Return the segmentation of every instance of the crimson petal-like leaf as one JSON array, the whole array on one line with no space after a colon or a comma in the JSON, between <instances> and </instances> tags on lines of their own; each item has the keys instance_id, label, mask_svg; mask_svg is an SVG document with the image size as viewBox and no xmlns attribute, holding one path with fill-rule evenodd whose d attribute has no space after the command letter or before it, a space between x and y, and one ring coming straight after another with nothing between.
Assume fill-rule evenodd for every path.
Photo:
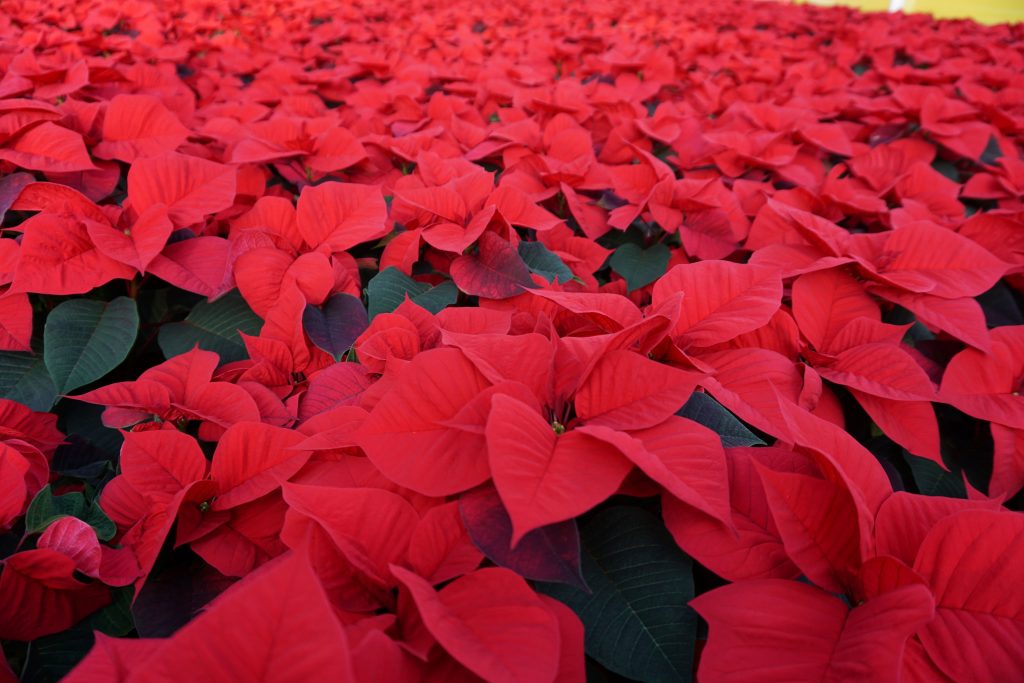
<instances>
[{"instance_id":1,"label":"crimson petal-like leaf","mask_svg":"<svg viewBox=\"0 0 1024 683\"><path fill-rule=\"evenodd\" d=\"M450 272L453 280L460 290L468 294L493 299L505 299L516 295L533 286L528 267L516 250L507 242L492 232L486 232L478 239L479 253L475 255L466 255L456 258L452 263Z\"/></svg>"},{"instance_id":2,"label":"crimson petal-like leaf","mask_svg":"<svg viewBox=\"0 0 1024 683\"><path fill-rule=\"evenodd\" d=\"M538 528L524 535L515 548L511 547L513 529L512 521L497 492L491 485L463 493L459 500L459 510L473 543L495 564L512 570L525 578L532 580L563 583L589 591L580 570L580 544L578 530L574 519Z\"/></svg>"},{"instance_id":3,"label":"crimson petal-like leaf","mask_svg":"<svg viewBox=\"0 0 1024 683\"><path fill-rule=\"evenodd\" d=\"M333 294L322 306L307 305L303 313L303 328L315 345L338 359L348 350L359 336L370 325L367 312L360 300L353 296L345 293Z\"/></svg>"}]
</instances>

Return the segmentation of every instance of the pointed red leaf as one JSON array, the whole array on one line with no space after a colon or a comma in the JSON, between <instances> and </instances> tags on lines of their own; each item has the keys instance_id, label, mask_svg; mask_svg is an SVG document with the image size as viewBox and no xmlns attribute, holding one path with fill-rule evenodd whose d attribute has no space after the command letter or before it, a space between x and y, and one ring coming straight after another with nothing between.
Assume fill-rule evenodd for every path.
<instances>
[{"instance_id":1,"label":"pointed red leaf","mask_svg":"<svg viewBox=\"0 0 1024 683\"><path fill-rule=\"evenodd\" d=\"M420 519L411 504L395 493L375 488L357 488L343 489L327 486L312 486L289 483L283 487L284 498L289 507L282 538L294 546L303 538L304 518L313 521L325 531L344 557L368 579L381 586L389 585L388 564L404 561L407 546Z\"/></svg>"},{"instance_id":2,"label":"pointed red leaf","mask_svg":"<svg viewBox=\"0 0 1024 683\"><path fill-rule=\"evenodd\" d=\"M308 186L303 189L297 204L298 230L307 244L312 248L323 246L334 252L343 251L362 243L381 238L389 232L386 224L387 210L381 191L377 186L348 183L327 182L316 186Z\"/></svg>"},{"instance_id":3,"label":"pointed red leaf","mask_svg":"<svg viewBox=\"0 0 1024 683\"><path fill-rule=\"evenodd\" d=\"M346 636L323 589L305 557L293 553L249 576L216 599L207 610L168 639L145 662L145 675L153 680L187 677L200 679L210 677L220 680L271 680L296 683L318 679L344 681L354 680Z\"/></svg>"},{"instance_id":4,"label":"pointed red leaf","mask_svg":"<svg viewBox=\"0 0 1024 683\"><path fill-rule=\"evenodd\" d=\"M231 206L235 199L237 168L195 157L172 152L161 156L139 159L132 164L128 173L128 196L132 207L141 214L155 204L167 205L170 218L176 227L184 227L203 221L206 217Z\"/></svg>"},{"instance_id":5,"label":"pointed red leaf","mask_svg":"<svg viewBox=\"0 0 1024 683\"><path fill-rule=\"evenodd\" d=\"M85 584L74 578L75 561L59 552L45 548L18 552L5 559L0 574L0 640L29 641L67 629L89 614L111 602L109 589L98 583Z\"/></svg>"},{"instance_id":6,"label":"pointed red leaf","mask_svg":"<svg viewBox=\"0 0 1024 683\"><path fill-rule=\"evenodd\" d=\"M654 284L652 300L655 306L679 290L684 293L680 316L672 336L680 346L709 346L723 342L767 324L781 304L782 282L779 273L773 268L739 264L723 261L704 261L675 266Z\"/></svg>"},{"instance_id":7,"label":"pointed red leaf","mask_svg":"<svg viewBox=\"0 0 1024 683\"><path fill-rule=\"evenodd\" d=\"M452 501L432 508L423 515L410 538L407 557L407 563L413 570L433 584L439 584L475 570L483 559L483 555L474 543L460 512L460 502Z\"/></svg>"},{"instance_id":8,"label":"pointed red leaf","mask_svg":"<svg viewBox=\"0 0 1024 683\"><path fill-rule=\"evenodd\" d=\"M970 683L1013 679L1024 667L1024 593L1006 588L1018 585L1020 576L1024 575L1024 517L1016 513L988 511L966 511L940 520L924 538L913 567L925 579L934 593L937 607L936 618L918 633L925 650L943 672L955 680Z\"/></svg>"},{"instance_id":9,"label":"pointed red leaf","mask_svg":"<svg viewBox=\"0 0 1024 683\"><path fill-rule=\"evenodd\" d=\"M327 173L344 169L354 165L367 158L366 150L349 130L341 127L330 129L319 137L316 144L316 152L307 158L306 164L315 171Z\"/></svg>"},{"instance_id":10,"label":"pointed red leaf","mask_svg":"<svg viewBox=\"0 0 1024 683\"><path fill-rule=\"evenodd\" d=\"M536 409L508 396L496 395L492 399L486 430L487 453L495 485L513 522L513 547L528 532L539 527L573 518L592 508L612 495L632 468L632 463L614 446L574 429L558 436L552 426L542 418Z\"/></svg>"},{"instance_id":11,"label":"pointed red leaf","mask_svg":"<svg viewBox=\"0 0 1024 683\"><path fill-rule=\"evenodd\" d=\"M27 502L28 490L25 479L30 467L29 461L17 450L0 442L0 529L6 530L20 517L25 510Z\"/></svg>"},{"instance_id":12,"label":"pointed red leaf","mask_svg":"<svg viewBox=\"0 0 1024 683\"><path fill-rule=\"evenodd\" d=\"M300 432L255 422L240 422L228 428L219 441L211 463L210 476L221 488L213 507L217 510L223 510L252 501L274 490L299 470L309 458L310 454L293 448L306 438Z\"/></svg>"},{"instance_id":13,"label":"pointed red leaf","mask_svg":"<svg viewBox=\"0 0 1024 683\"><path fill-rule=\"evenodd\" d=\"M672 496L728 526L731 526L727 478L727 466L719 435L690 420L673 416L654 427L633 431L628 434L597 425L586 425L575 429L615 446L649 477L662 486Z\"/></svg>"},{"instance_id":14,"label":"pointed red leaf","mask_svg":"<svg viewBox=\"0 0 1024 683\"><path fill-rule=\"evenodd\" d=\"M801 408L791 401L776 393L780 413L789 433L786 440L810 449L815 458L821 465L822 471L832 479L832 470L838 478L846 482L846 486L856 501L872 514L876 513L881 504L892 494L892 486L887 475L878 461L872 454L843 429Z\"/></svg>"},{"instance_id":15,"label":"pointed red leaf","mask_svg":"<svg viewBox=\"0 0 1024 683\"><path fill-rule=\"evenodd\" d=\"M202 236L169 244L150 262L149 269L152 274L182 289L213 299L230 290L232 286L230 268L231 247L229 242L223 238L212 236Z\"/></svg>"},{"instance_id":16,"label":"pointed red leaf","mask_svg":"<svg viewBox=\"0 0 1024 683\"><path fill-rule=\"evenodd\" d=\"M522 681L553 683L559 670L561 645L559 621L522 578L508 570L499 568L483 569L458 579L437 592L423 579L404 569L393 567L392 571L412 597L427 629L456 660L482 678L493 683L518 683Z\"/></svg>"},{"instance_id":17,"label":"pointed red leaf","mask_svg":"<svg viewBox=\"0 0 1024 683\"><path fill-rule=\"evenodd\" d=\"M699 562L720 576L731 581L761 578L794 578L800 573L786 553L754 463L760 462L774 471L813 474L816 470L808 457L777 448L733 448L725 450L729 466L729 498L732 529L717 519L671 496L662 496L663 516L667 527L681 548Z\"/></svg>"},{"instance_id":18,"label":"pointed red leaf","mask_svg":"<svg viewBox=\"0 0 1024 683\"><path fill-rule=\"evenodd\" d=\"M533 286L527 266L518 253L510 244L492 232L484 232L478 240L479 254L459 256L451 264L451 277L460 290L468 294L493 299L505 299L516 295Z\"/></svg>"},{"instance_id":19,"label":"pointed red leaf","mask_svg":"<svg viewBox=\"0 0 1024 683\"><path fill-rule=\"evenodd\" d=\"M101 159L115 159L130 163L139 158L157 156L173 151L186 140L189 131L174 114L156 97L140 94L120 94L111 99L106 111L103 124L103 139L94 149L94 154Z\"/></svg>"},{"instance_id":20,"label":"pointed red leaf","mask_svg":"<svg viewBox=\"0 0 1024 683\"><path fill-rule=\"evenodd\" d=\"M118 262L101 253L91 241L85 226L73 217L42 213L27 219L20 227L24 233L21 244L20 256L10 291L43 294L79 294L87 292L114 279L131 279L136 273L135 269Z\"/></svg>"},{"instance_id":21,"label":"pointed red leaf","mask_svg":"<svg viewBox=\"0 0 1024 683\"><path fill-rule=\"evenodd\" d=\"M444 426L444 422L453 418L489 384L483 376L457 349L437 349L421 353L403 370L398 382L377 404L355 438L373 463L391 480L427 495L446 495L469 489L487 479L489 475L483 435ZM431 401L424 401L423 396L431 396Z\"/></svg>"},{"instance_id":22,"label":"pointed red leaf","mask_svg":"<svg viewBox=\"0 0 1024 683\"><path fill-rule=\"evenodd\" d=\"M89 156L82 138L80 134L51 122L46 121L30 129L19 137L11 144L0 149L0 160L5 160L21 168L46 172L68 172L92 170L96 168Z\"/></svg>"},{"instance_id":23,"label":"pointed red leaf","mask_svg":"<svg viewBox=\"0 0 1024 683\"><path fill-rule=\"evenodd\" d=\"M907 277L924 288L908 286L902 288L951 299L976 296L990 289L1006 272L1008 265L976 243L952 231L929 223L917 222L885 233L877 255L873 259L874 270L886 280L899 288Z\"/></svg>"},{"instance_id":24,"label":"pointed red leaf","mask_svg":"<svg viewBox=\"0 0 1024 683\"><path fill-rule=\"evenodd\" d=\"M31 351L32 324L33 314L32 307L27 294L10 294L0 298L0 350L9 351Z\"/></svg>"},{"instance_id":25,"label":"pointed red leaf","mask_svg":"<svg viewBox=\"0 0 1024 683\"><path fill-rule=\"evenodd\" d=\"M1024 326L1005 326L991 330L992 350L988 355L974 349L965 349L952 358L946 368L939 393L941 400L974 417L1017 429L1024 429L1024 396L1020 395L1020 384L1024 371Z\"/></svg>"},{"instance_id":26,"label":"pointed red leaf","mask_svg":"<svg viewBox=\"0 0 1024 683\"><path fill-rule=\"evenodd\" d=\"M577 416L589 425L598 425L619 430L642 429L660 424L683 407L700 379L700 375L655 362L642 355L629 351L617 350L609 353L599 360L576 394L575 405Z\"/></svg>"},{"instance_id":27,"label":"pointed red leaf","mask_svg":"<svg viewBox=\"0 0 1024 683\"><path fill-rule=\"evenodd\" d=\"M842 601L822 590L798 582L767 579L732 584L701 595L690 603L709 623L709 641L702 653L698 674L700 680L745 683L755 680L761 683L834 683L859 680L898 681L906 640L933 616L934 604L927 589L919 585L898 589L873 599L851 610Z\"/></svg>"},{"instance_id":28,"label":"pointed red leaf","mask_svg":"<svg viewBox=\"0 0 1024 683\"><path fill-rule=\"evenodd\" d=\"M987 500L971 500L933 496L916 495L904 492L895 492L878 510L875 522L876 551L881 555L890 555L909 565L913 564L922 542L932 529L944 518L969 510L985 509L992 510L998 509L998 503Z\"/></svg>"},{"instance_id":29,"label":"pointed red leaf","mask_svg":"<svg viewBox=\"0 0 1024 683\"><path fill-rule=\"evenodd\" d=\"M934 398L935 389L927 375L913 357L898 346L888 343L868 343L845 350L837 354L834 359L822 364L815 364L815 368L823 378L881 398L902 401L926 401Z\"/></svg>"},{"instance_id":30,"label":"pointed red leaf","mask_svg":"<svg viewBox=\"0 0 1024 683\"><path fill-rule=\"evenodd\" d=\"M807 577L817 585L834 592L842 592L864 559L864 549L869 529L865 529L858 509L849 493L840 486L827 480L800 474L774 472L762 466L758 466L768 503L788 555Z\"/></svg>"},{"instance_id":31,"label":"pointed red leaf","mask_svg":"<svg viewBox=\"0 0 1024 683\"><path fill-rule=\"evenodd\" d=\"M941 466L945 467L941 454L939 427L932 403L928 401L899 401L871 395L851 388L851 393L865 410L868 415L888 437L914 455L931 459Z\"/></svg>"},{"instance_id":32,"label":"pointed red leaf","mask_svg":"<svg viewBox=\"0 0 1024 683\"><path fill-rule=\"evenodd\" d=\"M942 298L926 294L916 294L889 287L872 287L870 291L891 302L901 306L914 313L918 320L930 329L944 332L984 352L991 350L991 342L983 309L976 299L968 297L953 299Z\"/></svg>"},{"instance_id":33,"label":"pointed red leaf","mask_svg":"<svg viewBox=\"0 0 1024 683\"><path fill-rule=\"evenodd\" d=\"M194 438L176 430L156 430L158 431L124 432L124 444L121 451L120 464L125 479L134 489L155 500L168 503L173 497L190 484L205 478L207 462L198 444Z\"/></svg>"},{"instance_id":34,"label":"pointed red leaf","mask_svg":"<svg viewBox=\"0 0 1024 683\"><path fill-rule=\"evenodd\" d=\"M825 350L833 338L850 321L859 317L867 317L877 321L881 319L879 307L855 278L842 269L830 269L802 275L795 280L792 291L793 314L804 336L819 350Z\"/></svg>"},{"instance_id":35,"label":"pointed red leaf","mask_svg":"<svg viewBox=\"0 0 1024 683\"><path fill-rule=\"evenodd\" d=\"M299 419L303 421L338 406L351 405L355 403L364 390L370 386L371 382L366 370L362 365L354 363L336 363L325 368L313 376L301 400L299 411Z\"/></svg>"},{"instance_id":36,"label":"pointed red leaf","mask_svg":"<svg viewBox=\"0 0 1024 683\"><path fill-rule=\"evenodd\" d=\"M144 273L149 265L163 249L172 233L173 226L168 216L167 207L162 204L154 204L138 217L130 229L120 230L106 224L90 221L86 223L89 236L100 252L109 257Z\"/></svg>"}]
</instances>

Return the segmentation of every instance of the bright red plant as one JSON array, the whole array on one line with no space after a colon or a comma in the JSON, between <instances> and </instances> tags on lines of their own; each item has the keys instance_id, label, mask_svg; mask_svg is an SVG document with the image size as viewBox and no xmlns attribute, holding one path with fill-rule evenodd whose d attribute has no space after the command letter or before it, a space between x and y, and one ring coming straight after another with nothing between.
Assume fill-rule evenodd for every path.
<instances>
[{"instance_id":1,"label":"bright red plant","mask_svg":"<svg viewBox=\"0 0 1024 683\"><path fill-rule=\"evenodd\" d=\"M83 2L5 4L0 31L0 681L274 680L560 682L618 678L645 681L1007 682L1024 668L1024 283L1024 29L736 0L721 2L397 2L311 3L286 0Z\"/></svg>"}]
</instances>

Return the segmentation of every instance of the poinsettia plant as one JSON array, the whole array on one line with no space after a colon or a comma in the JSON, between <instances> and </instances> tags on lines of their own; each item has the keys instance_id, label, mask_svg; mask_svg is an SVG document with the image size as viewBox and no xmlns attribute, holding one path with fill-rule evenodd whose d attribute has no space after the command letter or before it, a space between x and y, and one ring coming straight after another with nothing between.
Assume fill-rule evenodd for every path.
<instances>
[{"instance_id":1,"label":"poinsettia plant","mask_svg":"<svg viewBox=\"0 0 1024 683\"><path fill-rule=\"evenodd\" d=\"M768 3L553 2L358 2L332 5L285 0L86 2L5 4L0 36L0 681L583 681L1016 681L1024 664L1024 146L1024 29Z\"/></svg>"}]
</instances>

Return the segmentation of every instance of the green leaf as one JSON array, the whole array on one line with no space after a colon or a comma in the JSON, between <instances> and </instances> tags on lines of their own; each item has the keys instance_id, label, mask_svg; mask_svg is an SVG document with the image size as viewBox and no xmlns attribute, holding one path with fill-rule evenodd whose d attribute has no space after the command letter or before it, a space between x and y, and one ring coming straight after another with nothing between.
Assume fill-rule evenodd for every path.
<instances>
[{"instance_id":1,"label":"green leaf","mask_svg":"<svg viewBox=\"0 0 1024 683\"><path fill-rule=\"evenodd\" d=\"M937 159L932 163L932 167L942 175L956 183L961 183L962 181L959 171L954 163L944 159Z\"/></svg>"},{"instance_id":2,"label":"green leaf","mask_svg":"<svg viewBox=\"0 0 1024 683\"><path fill-rule=\"evenodd\" d=\"M55 497L49 484L38 492L30 504L25 517L26 534L41 533L52 523L65 516L73 516L89 524L95 531L99 540L108 541L114 537L117 531L116 526L95 501L91 505L87 504L85 497L82 492L75 492Z\"/></svg>"},{"instance_id":3,"label":"green leaf","mask_svg":"<svg viewBox=\"0 0 1024 683\"><path fill-rule=\"evenodd\" d=\"M717 433L720 437L724 448L737 447L762 446L767 444L751 431L736 417L716 400L708 394L695 392L683 407L676 414L699 423Z\"/></svg>"},{"instance_id":4,"label":"green leaf","mask_svg":"<svg viewBox=\"0 0 1024 683\"><path fill-rule=\"evenodd\" d=\"M84 495L80 491L59 496L53 495L50 485L47 485L36 494L28 508L25 519L26 533L41 533L53 522L65 516L74 516L82 519L87 507Z\"/></svg>"},{"instance_id":5,"label":"green leaf","mask_svg":"<svg viewBox=\"0 0 1024 683\"><path fill-rule=\"evenodd\" d=\"M987 145L980 158L980 163L987 165L993 165L1000 158L1004 156L1004 154L1000 146L998 141L995 137L990 135Z\"/></svg>"},{"instance_id":6,"label":"green leaf","mask_svg":"<svg viewBox=\"0 0 1024 683\"><path fill-rule=\"evenodd\" d=\"M55 683L60 680L83 659L94 644L94 636L92 630L87 623L83 621L64 631L36 639L29 646L28 659L22 679L26 683Z\"/></svg>"},{"instance_id":7,"label":"green leaf","mask_svg":"<svg viewBox=\"0 0 1024 683\"><path fill-rule=\"evenodd\" d=\"M254 336L259 334L263 322L251 309L236 289L212 302L205 301L198 303L183 321L162 325L158 337L158 343L165 357L169 358L189 351L197 344L202 349L217 353L223 363L247 359L248 354L239 332Z\"/></svg>"},{"instance_id":8,"label":"green leaf","mask_svg":"<svg viewBox=\"0 0 1024 683\"><path fill-rule=\"evenodd\" d=\"M451 280L447 280L435 286L430 288L423 293L411 298L413 302L432 313L438 313L456 302L458 297L459 291L455 284Z\"/></svg>"},{"instance_id":9,"label":"green leaf","mask_svg":"<svg viewBox=\"0 0 1024 683\"><path fill-rule=\"evenodd\" d=\"M58 392L48 372L41 353L0 351L0 398L6 398L23 404L36 411L46 412L55 404Z\"/></svg>"},{"instance_id":10,"label":"green leaf","mask_svg":"<svg viewBox=\"0 0 1024 683\"><path fill-rule=\"evenodd\" d=\"M613 270L625 279L629 290L633 291L653 282L663 275L666 271L670 257L670 250L663 244L655 244L645 250L636 244L627 243L618 247L610 258L609 263Z\"/></svg>"},{"instance_id":11,"label":"green leaf","mask_svg":"<svg viewBox=\"0 0 1024 683\"><path fill-rule=\"evenodd\" d=\"M81 519L90 525L95 531L99 540L104 541L109 541L116 535L117 529L115 524L106 514L98 504L94 501L87 511Z\"/></svg>"},{"instance_id":12,"label":"green leaf","mask_svg":"<svg viewBox=\"0 0 1024 683\"><path fill-rule=\"evenodd\" d=\"M518 249L519 255L527 265L531 272L539 274L551 283L562 282L567 282L573 279L573 273L564 262L541 242L530 242L520 241Z\"/></svg>"},{"instance_id":13,"label":"green leaf","mask_svg":"<svg viewBox=\"0 0 1024 683\"><path fill-rule=\"evenodd\" d=\"M372 277L367 286L368 310L371 321L378 314L394 311L405 299L406 295L416 304L435 314L457 301L458 291L452 281L446 281L432 288L428 285L411 279L395 267L389 267Z\"/></svg>"},{"instance_id":14,"label":"green leaf","mask_svg":"<svg viewBox=\"0 0 1024 683\"><path fill-rule=\"evenodd\" d=\"M924 495L966 499L967 495L965 484L959 470L955 469L951 472L947 471L931 460L913 455L904 450L903 455L912 472L915 483L920 494Z\"/></svg>"},{"instance_id":15,"label":"green leaf","mask_svg":"<svg viewBox=\"0 0 1024 683\"><path fill-rule=\"evenodd\" d=\"M44 361L58 393L63 394L99 379L118 366L127 356L135 341L139 325L139 318L134 300L124 297L119 297L109 302L81 299L66 301L55 308L47 318L44 330Z\"/></svg>"},{"instance_id":16,"label":"green leaf","mask_svg":"<svg viewBox=\"0 0 1024 683\"><path fill-rule=\"evenodd\" d=\"M567 604L580 617L585 629L585 647L587 654L608 669L625 677L649 683L677 683L691 680L698 615L686 605L695 596L691 560L680 551L658 518L639 508L619 506L603 510L588 520L581 528L582 564L584 578L592 590L591 594L564 584L539 584L539 590Z\"/></svg>"}]
</instances>

